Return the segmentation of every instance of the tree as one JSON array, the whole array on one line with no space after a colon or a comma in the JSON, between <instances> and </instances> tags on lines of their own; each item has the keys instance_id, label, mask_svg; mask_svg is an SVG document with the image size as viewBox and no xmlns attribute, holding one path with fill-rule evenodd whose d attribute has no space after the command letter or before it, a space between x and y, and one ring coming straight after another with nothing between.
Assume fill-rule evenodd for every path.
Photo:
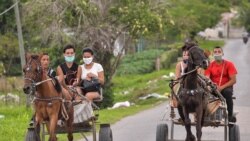
<instances>
[{"instance_id":1,"label":"tree","mask_svg":"<svg viewBox=\"0 0 250 141\"><path fill-rule=\"evenodd\" d=\"M61 0L59 1L28 1L23 6L23 11L26 16L24 17L25 25L25 29L29 34L32 37L29 43L30 46L37 45L40 40L40 48L49 47L55 47L60 48L69 41L74 44L79 48L88 46L93 47L96 52L96 59L103 65L105 72L105 91L104 95L108 101L104 101L104 106L110 106L112 102L111 81L122 57L122 51L128 47L128 43L132 38L136 38L143 34L160 32L163 24L159 13L153 11L158 11L157 7L149 7L152 2L145 0L138 3L134 0L123 1L109 0ZM117 56L112 55L115 48L114 43L121 35L125 38L125 44ZM118 9L129 7L129 12L125 13ZM115 6L121 7L116 10ZM122 22L125 20L129 20L129 22ZM136 3L140 8L135 7ZM139 15L134 17L135 14L141 14ZM115 11L119 12L117 15ZM125 14L123 17L119 16ZM139 11L133 11L137 9ZM30 50L34 50L31 47Z\"/></svg>"},{"instance_id":2,"label":"tree","mask_svg":"<svg viewBox=\"0 0 250 141\"><path fill-rule=\"evenodd\" d=\"M8 12L0 16L0 32L1 34L5 34L7 32L14 32L15 30L15 22L12 20L15 19L15 15L14 10L9 10ZM1 0L0 5L0 13L4 12L5 10L13 5L13 2L10 0Z\"/></svg>"},{"instance_id":3,"label":"tree","mask_svg":"<svg viewBox=\"0 0 250 141\"><path fill-rule=\"evenodd\" d=\"M202 0L204 1L196 0L187 0L189 1L181 0L170 0L170 5L169 9L170 15L175 18L173 18L174 26L170 26L170 27L171 28L167 29L168 34L173 35L180 35L182 39L183 38L188 37L199 32L200 31L204 30L206 28L215 26L221 18L220 14L226 11L229 11L229 5L226 4L228 0L216 1L214 0L210 1Z\"/></svg>"},{"instance_id":4,"label":"tree","mask_svg":"<svg viewBox=\"0 0 250 141\"><path fill-rule=\"evenodd\" d=\"M2 62L6 72L6 75L20 75L21 73L20 69L22 67L19 65L12 65L15 64L20 64L20 62L18 50L18 42L16 37L11 33L6 33L5 35L0 37L0 59ZM19 66L20 68L18 68Z\"/></svg>"},{"instance_id":5,"label":"tree","mask_svg":"<svg viewBox=\"0 0 250 141\"><path fill-rule=\"evenodd\" d=\"M241 1L239 12L240 10L240 17L241 25L245 27L246 31L250 33L250 15L249 17L250 13L250 1L248 0L242 0L242 3Z\"/></svg>"}]
</instances>

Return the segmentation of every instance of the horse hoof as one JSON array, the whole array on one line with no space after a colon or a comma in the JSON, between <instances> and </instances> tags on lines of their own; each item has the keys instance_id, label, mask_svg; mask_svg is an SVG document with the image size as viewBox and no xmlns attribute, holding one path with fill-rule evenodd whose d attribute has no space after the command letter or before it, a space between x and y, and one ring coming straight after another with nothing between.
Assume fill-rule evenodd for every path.
<instances>
[{"instance_id":1,"label":"horse hoof","mask_svg":"<svg viewBox=\"0 0 250 141\"><path fill-rule=\"evenodd\" d=\"M189 137L191 138L186 138L185 141L196 141L196 138L193 136Z\"/></svg>"},{"instance_id":2,"label":"horse hoof","mask_svg":"<svg viewBox=\"0 0 250 141\"><path fill-rule=\"evenodd\" d=\"M196 139L194 135L193 134L190 138L190 141L196 141Z\"/></svg>"}]
</instances>

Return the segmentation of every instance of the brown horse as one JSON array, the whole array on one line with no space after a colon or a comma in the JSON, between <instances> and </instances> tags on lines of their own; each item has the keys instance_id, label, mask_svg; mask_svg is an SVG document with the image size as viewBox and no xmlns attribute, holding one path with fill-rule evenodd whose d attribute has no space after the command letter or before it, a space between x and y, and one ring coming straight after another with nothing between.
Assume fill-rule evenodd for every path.
<instances>
[{"instance_id":1,"label":"brown horse","mask_svg":"<svg viewBox=\"0 0 250 141\"><path fill-rule=\"evenodd\" d=\"M191 121L189 117L189 114L194 112L196 115L196 131L197 141L201 141L202 131L201 129L204 121L204 117L206 109L207 103L205 91L200 87L199 86L198 82L197 67L200 67L206 69L208 66L208 62L207 58L204 53L204 51L197 46L193 45L188 48L189 54L188 64L187 67L186 72L182 77L183 81L182 82L182 87L179 93L179 97L181 104L178 108L179 113L181 117L184 122L187 134L186 139L185 141L195 141L195 136L192 134L191 129Z\"/></svg>"},{"instance_id":2,"label":"brown horse","mask_svg":"<svg viewBox=\"0 0 250 141\"><path fill-rule=\"evenodd\" d=\"M39 141L40 141L39 130L40 132L40 124L44 121L46 122L48 131L49 133L49 141L55 141L57 140L55 132L57 124L59 118L63 116L60 115L67 115L63 117L65 118L68 132L68 139L69 141L73 141L72 129L73 117L73 106L69 106L65 108L63 101L65 101L63 94L62 94L60 85L57 82L57 89L54 85L54 83L53 79L49 78L46 73L43 69L40 62L40 57L41 59L42 55L36 55L26 54L26 64L24 67L24 85L23 89L25 94L31 94L35 95L33 100L35 112L34 121L35 131L37 132L36 136L34 140ZM65 113L61 114L63 110L64 112Z\"/></svg>"}]
</instances>

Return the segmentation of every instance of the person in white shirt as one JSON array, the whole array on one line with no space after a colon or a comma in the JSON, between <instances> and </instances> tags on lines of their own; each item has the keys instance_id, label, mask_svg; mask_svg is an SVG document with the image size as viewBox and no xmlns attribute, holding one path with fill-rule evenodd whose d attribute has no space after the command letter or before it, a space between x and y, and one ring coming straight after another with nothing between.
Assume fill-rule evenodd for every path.
<instances>
[{"instance_id":1,"label":"person in white shirt","mask_svg":"<svg viewBox=\"0 0 250 141\"><path fill-rule=\"evenodd\" d=\"M82 52L83 58L83 60L84 64L80 65L81 68L78 75L77 76L79 80L81 80L80 86L81 85L81 86L85 84L82 84L84 81L85 80L89 80L97 79L97 81L101 84L99 85L104 85L104 71L102 65L98 63L93 62L94 56L94 51L90 48L84 48ZM100 90L88 91L84 91L86 90L82 89L83 94L85 95L88 100L93 101L93 99L99 98L100 96Z\"/></svg>"}]
</instances>

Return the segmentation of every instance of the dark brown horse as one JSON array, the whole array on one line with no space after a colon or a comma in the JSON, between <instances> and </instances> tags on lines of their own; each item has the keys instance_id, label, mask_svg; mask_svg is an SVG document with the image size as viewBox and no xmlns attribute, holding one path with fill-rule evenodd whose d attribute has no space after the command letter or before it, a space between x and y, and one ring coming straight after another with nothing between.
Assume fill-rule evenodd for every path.
<instances>
[{"instance_id":1,"label":"dark brown horse","mask_svg":"<svg viewBox=\"0 0 250 141\"><path fill-rule=\"evenodd\" d=\"M196 113L196 132L197 140L200 141L201 139L202 133L201 129L204 121L204 116L207 104L206 102L207 102L205 93L203 89L199 87L198 83L197 68L200 67L206 69L208 66L208 62L207 58L204 54L204 51L197 46L193 45L188 48L189 54L188 64L187 66L186 73L182 76L183 80L182 83L182 87L179 94L179 98L181 105L182 106L178 107L179 113L183 121L184 121L185 127L187 133L186 140L184 141L195 141L195 136L192 134L191 129L191 121L189 117L190 112L191 113Z\"/></svg>"},{"instance_id":2,"label":"dark brown horse","mask_svg":"<svg viewBox=\"0 0 250 141\"><path fill-rule=\"evenodd\" d=\"M37 134L35 141L40 141L39 130L40 132L40 125L44 120L47 124L47 128L49 133L49 141L55 141L57 140L55 132L58 120L59 119L61 115L67 115L63 117L66 118L66 122L68 133L68 139L69 141L73 141L72 129L73 117L73 107L69 105L66 109L63 102L63 95L60 88L60 86L58 83L59 88L56 89L54 85L54 81L50 78L48 77L46 72L43 69L40 62L40 57L41 59L42 55L34 55L26 54L26 64L24 67L24 85L23 89L26 95L27 94L33 94L34 96L34 100L33 100L35 112L34 120L34 124ZM60 114L62 113L62 110L64 114Z\"/></svg>"}]
</instances>

